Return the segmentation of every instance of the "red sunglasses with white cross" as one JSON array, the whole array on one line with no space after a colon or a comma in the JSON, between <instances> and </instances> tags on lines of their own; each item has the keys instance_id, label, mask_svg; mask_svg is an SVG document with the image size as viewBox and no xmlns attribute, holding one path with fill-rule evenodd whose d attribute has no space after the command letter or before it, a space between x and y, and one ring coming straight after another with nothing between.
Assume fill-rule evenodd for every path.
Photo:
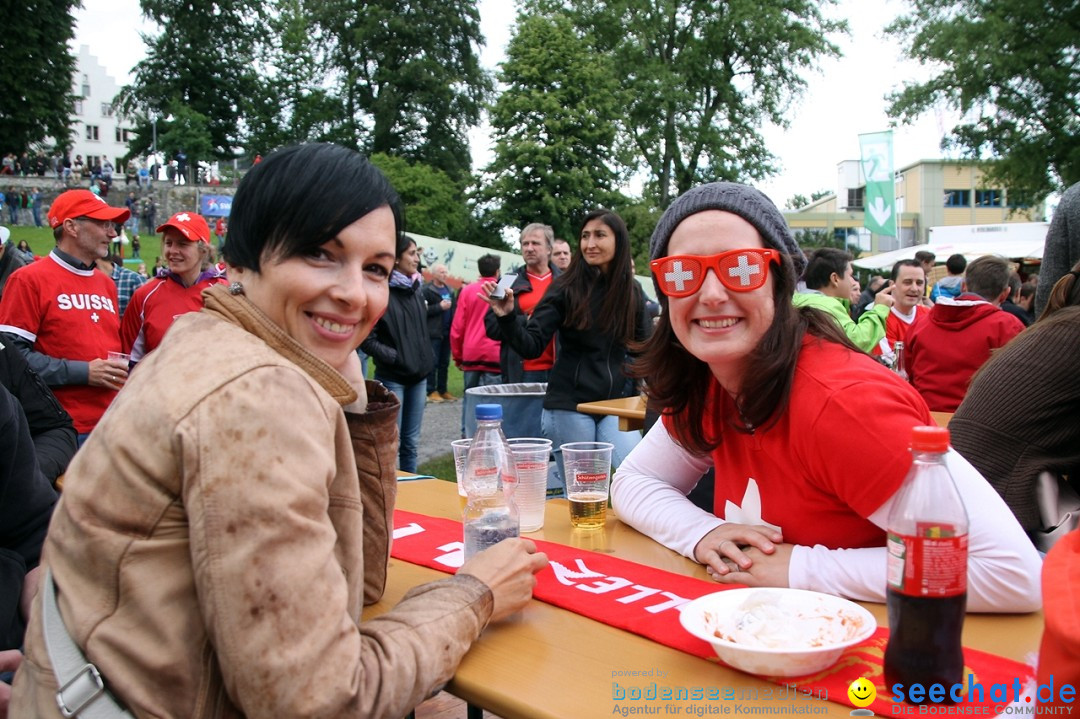
<instances>
[{"instance_id":1,"label":"red sunglasses with white cross","mask_svg":"<svg viewBox=\"0 0 1080 719\"><path fill-rule=\"evenodd\" d=\"M662 293L669 297L679 298L688 296L698 291L704 281L707 271L711 269L726 289L737 292L747 292L760 288L767 281L769 263L780 264L780 254L777 250L752 248L732 250L711 256L691 255L670 255L650 262L650 266Z\"/></svg>"}]
</instances>

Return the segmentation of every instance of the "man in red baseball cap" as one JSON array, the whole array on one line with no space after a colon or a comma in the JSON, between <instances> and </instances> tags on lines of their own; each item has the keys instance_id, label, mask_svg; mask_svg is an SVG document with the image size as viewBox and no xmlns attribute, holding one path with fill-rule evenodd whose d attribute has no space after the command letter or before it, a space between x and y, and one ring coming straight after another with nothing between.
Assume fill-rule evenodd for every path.
<instances>
[{"instance_id":1,"label":"man in red baseball cap","mask_svg":"<svg viewBox=\"0 0 1080 719\"><path fill-rule=\"evenodd\" d=\"M134 292L122 319L121 340L124 351L130 354L132 363L138 362L159 345L166 331L178 315L199 310L203 307L202 291L213 285L227 283L223 274L210 265L210 230L205 218L193 211L183 211L175 214L156 229L163 234L162 251L168 266L168 275L150 280Z\"/></svg>"},{"instance_id":2,"label":"man in red baseball cap","mask_svg":"<svg viewBox=\"0 0 1080 719\"><path fill-rule=\"evenodd\" d=\"M72 416L81 444L100 418L127 377L127 361L108 359L109 352L121 351L117 289L111 279L96 269L96 259L106 256L119 224L130 217L128 209L113 207L87 190L70 190L59 195L49 208L48 217L57 245L43 261L30 264L12 275L0 300L0 334L21 350L31 367L50 385L64 409Z\"/></svg>"}]
</instances>

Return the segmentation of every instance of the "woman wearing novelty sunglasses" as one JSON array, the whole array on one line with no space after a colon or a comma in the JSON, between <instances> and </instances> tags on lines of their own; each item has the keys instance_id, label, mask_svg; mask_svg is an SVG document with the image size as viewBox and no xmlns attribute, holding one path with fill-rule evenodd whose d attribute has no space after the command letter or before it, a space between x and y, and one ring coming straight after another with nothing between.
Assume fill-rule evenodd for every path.
<instances>
[{"instance_id":1,"label":"woman wearing novelty sunglasses","mask_svg":"<svg viewBox=\"0 0 1080 719\"><path fill-rule=\"evenodd\" d=\"M617 467L640 439L640 433L619 431L617 417L588 415L575 411L578 403L630 396L637 391L627 376L628 344L645 341L651 330L651 321L646 310L644 293L634 278L627 227L621 218L611 210L599 209L586 214L579 237L579 247L569 269L555 280L528 320L513 311L513 291L508 291L503 299L490 298L495 282L485 283L483 296L496 314L503 340L525 358L539 357L557 331L559 343L543 404L542 431L556 450L560 478L564 476L559 448L564 443L582 441L613 442L612 464Z\"/></svg>"},{"instance_id":2,"label":"woman wearing novelty sunglasses","mask_svg":"<svg viewBox=\"0 0 1080 719\"><path fill-rule=\"evenodd\" d=\"M885 521L911 462L908 447L912 426L934 424L924 402L912 387L852 345L826 313L792 305L796 276L806 262L775 205L759 191L734 183L713 183L685 192L664 212L651 239L651 265L663 310L652 338L647 342L634 372L647 379L651 403L663 416L619 468L612 486L612 504L620 518L663 544L707 566L711 576L720 583L811 589L863 600L883 601L886 587ZM1040 607L1039 556L997 492L959 455L951 450L947 460L969 514L968 609L975 611L1031 611ZM710 467L716 468L713 514L697 508L685 497Z\"/></svg>"}]
</instances>

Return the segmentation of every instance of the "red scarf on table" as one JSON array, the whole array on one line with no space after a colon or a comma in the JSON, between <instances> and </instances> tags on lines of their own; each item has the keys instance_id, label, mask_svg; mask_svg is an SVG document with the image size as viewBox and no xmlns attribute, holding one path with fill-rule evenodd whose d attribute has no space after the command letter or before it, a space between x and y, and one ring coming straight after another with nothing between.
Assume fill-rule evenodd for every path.
<instances>
[{"instance_id":1,"label":"red scarf on table","mask_svg":"<svg viewBox=\"0 0 1080 719\"><path fill-rule=\"evenodd\" d=\"M695 598L734 587L654 568L616 557L540 540L532 540L550 559L550 566L538 574L534 598L702 658L718 661L710 645L686 632L679 622L680 606ZM867 641L846 650L835 665L817 674L798 678L762 678L852 706L846 693L850 684L861 676L871 681L877 689L877 699L869 706L875 713L887 716L901 714L883 680L883 658L889 630L879 627ZM464 561L461 522L398 510L394 511L394 538L391 554L394 558L452 574ZM997 717L1019 691L1019 703L1028 709L1032 701L1020 688L1032 677L1032 669L1020 662L965 647L965 693L969 681L983 687L983 702L965 696L961 711ZM1004 685L1004 692L991 690L996 685Z\"/></svg>"}]
</instances>

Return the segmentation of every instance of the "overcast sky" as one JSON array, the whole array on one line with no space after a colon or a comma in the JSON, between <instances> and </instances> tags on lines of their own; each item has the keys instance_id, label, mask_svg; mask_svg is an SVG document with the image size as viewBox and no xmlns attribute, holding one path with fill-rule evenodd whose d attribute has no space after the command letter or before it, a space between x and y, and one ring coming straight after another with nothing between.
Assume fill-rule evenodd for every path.
<instances>
[{"instance_id":1,"label":"overcast sky","mask_svg":"<svg viewBox=\"0 0 1080 719\"><path fill-rule=\"evenodd\" d=\"M792 113L793 120L790 129L764 128L769 148L780 159L781 173L758 186L780 206L797 192L808 196L815 190L835 190L838 162L858 158L858 134L888 129L883 96L906 80L926 78L926 71L911 62L901 63L899 45L883 35L882 28L906 7L904 0L841 0L828 14L849 19L851 37L836 40L845 54L841 59L825 62L818 73L807 74L809 89ZM129 81L131 68L142 58L145 50L137 32L153 29L141 16L138 0L84 0L84 7L76 12L76 44L86 44L121 85ZM928 114L912 127L896 128L894 140L895 163L898 168L920 159L941 157L940 138L953 122L953 117ZM515 15L509 0L480 0L482 30L488 42L480 58L489 69L502 59ZM491 160L487 134L481 129L471 135L475 170Z\"/></svg>"}]
</instances>

